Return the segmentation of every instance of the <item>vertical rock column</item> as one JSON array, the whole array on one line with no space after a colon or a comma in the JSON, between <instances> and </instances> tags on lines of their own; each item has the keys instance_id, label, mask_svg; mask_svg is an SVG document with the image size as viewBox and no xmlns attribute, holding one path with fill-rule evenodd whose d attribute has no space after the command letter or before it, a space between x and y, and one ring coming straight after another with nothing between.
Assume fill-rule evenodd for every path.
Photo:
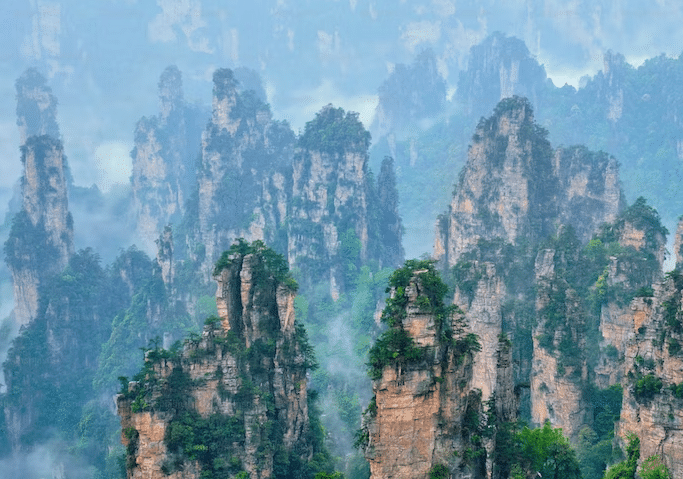
<instances>
[{"instance_id":1,"label":"vertical rock column","mask_svg":"<svg viewBox=\"0 0 683 479\"><path fill-rule=\"evenodd\" d=\"M6 261L12 274L15 302L14 317L19 326L27 324L37 315L40 282L61 271L67 264L73 252L73 220L68 210L67 187L67 166L55 118L56 110L56 100L40 75L33 70L29 70L17 81L18 123L22 139L21 158L24 169L21 181L22 209L15 217L5 247Z\"/></svg>"}]
</instances>

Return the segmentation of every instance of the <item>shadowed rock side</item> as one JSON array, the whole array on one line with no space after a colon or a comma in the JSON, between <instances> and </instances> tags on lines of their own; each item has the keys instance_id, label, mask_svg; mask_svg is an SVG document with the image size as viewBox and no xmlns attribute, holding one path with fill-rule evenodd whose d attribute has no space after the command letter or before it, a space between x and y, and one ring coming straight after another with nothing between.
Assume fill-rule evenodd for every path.
<instances>
[{"instance_id":1,"label":"shadowed rock side","mask_svg":"<svg viewBox=\"0 0 683 479\"><path fill-rule=\"evenodd\" d=\"M204 474L237 474L244 470L253 478L285 477L302 472L317 450L311 437L306 386L306 373L313 359L302 328L295 324L294 309L295 284L288 278L285 260L258 243L242 243L222 255L214 273L219 286L216 293L219 317L208 321L201 335L186 342L179 351L152 350L147 352L144 369L138 381L129 383L127 391L117 397L118 411L122 421L123 441L128 451L127 473L129 478L197 478Z\"/></svg>"},{"instance_id":2,"label":"shadowed rock side","mask_svg":"<svg viewBox=\"0 0 683 479\"><path fill-rule=\"evenodd\" d=\"M543 100L548 81L545 70L530 53L523 41L496 31L478 45L473 46L470 50L467 69L459 74L458 86L456 94L459 101L465 108L466 113L474 118L487 114L499 100L517 95L528 97L534 106L539 106L539 100Z\"/></svg>"},{"instance_id":3,"label":"shadowed rock side","mask_svg":"<svg viewBox=\"0 0 683 479\"><path fill-rule=\"evenodd\" d=\"M364 414L363 427L359 441L370 464L372 478L428 478L433 471L443 469L454 477L485 477L486 454L479 453L468 458L465 449L482 451L484 447L479 437L479 411L481 407L481 392L472 388L472 353L478 349L477 337L465 331L461 313L457 309L444 307L441 299L444 292L432 263L409 261L403 269L397 271L392 278L392 295L382 317L391 327L379 339L370 352L370 373L373 380L373 398Z\"/></svg>"},{"instance_id":4,"label":"shadowed rock side","mask_svg":"<svg viewBox=\"0 0 683 479\"><path fill-rule=\"evenodd\" d=\"M141 239L151 244L160 233L163 227L171 222L179 222L185 210L185 206L190 196L196 180L196 157L200 146L201 136L200 124L205 120L203 115L184 101L181 72L174 66L170 66L162 74L159 81L159 115L141 119L136 125L135 136L135 146L131 154L133 168L131 178L138 234Z\"/></svg>"},{"instance_id":5,"label":"shadowed rock side","mask_svg":"<svg viewBox=\"0 0 683 479\"><path fill-rule=\"evenodd\" d=\"M207 267L216 260L221 251L228 248L236 238L243 237L249 240L263 240L280 251L284 250L283 241L280 237L287 212L288 196L287 192L288 172L295 140L294 135L287 123L272 120L269 107L256 98L252 91L241 92L231 70L219 69L214 73L213 104L212 118L202 136L202 144L197 186L198 197L191 200L194 205L188 213L194 229L189 241L193 246L204 245Z\"/></svg>"}]
</instances>

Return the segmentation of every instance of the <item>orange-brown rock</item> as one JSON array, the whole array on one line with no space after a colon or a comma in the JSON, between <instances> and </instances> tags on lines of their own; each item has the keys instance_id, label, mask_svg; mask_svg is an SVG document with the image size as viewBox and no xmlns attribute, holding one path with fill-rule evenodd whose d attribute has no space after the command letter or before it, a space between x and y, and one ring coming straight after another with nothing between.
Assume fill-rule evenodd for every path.
<instances>
[{"instance_id":1,"label":"orange-brown rock","mask_svg":"<svg viewBox=\"0 0 683 479\"><path fill-rule=\"evenodd\" d=\"M364 449L374 479L405 478L427 478L433 467L446 467L454 477L483 477L485 469L485 453L472 460L463 452L470 447L483 448L482 444L470 445L471 435L475 435L472 424L467 425L465 420L467 411L473 411L474 417L478 417L481 406L481 392L472 388L472 350L464 351L455 346L467 335L461 328L462 315L458 312L447 318L438 318L434 311L424 306L427 295L425 285L421 277L428 270L417 270L403 292L393 294L405 294L408 301L405 307L405 315L391 327L398 333L405 332L413 345L421 351L419 359L404 361L400 353L395 353L396 361L384 366L378 379L373 381L373 401L364 416L363 431L367 439ZM453 339L448 339L447 330L455 331Z\"/></svg>"},{"instance_id":2,"label":"orange-brown rock","mask_svg":"<svg viewBox=\"0 0 683 479\"><path fill-rule=\"evenodd\" d=\"M128 393L119 395L116 402L122 422L123 440L128 447L128 478L196 477L219 464L233 472L246 471L250 477L262 479L274 477L274 466L282 467L283 456L305 462L311 459L314 450L310 442L306 379L310 356L299 327L295 323L291 280L285 282L286 262L271 251L269 255L261 243L241 244L233 255L223 254L216 278L218 282L217 299L220 317L206 325L201 335L186 342L176 355L159 349L147 352L145 374L142 380L130 383ZM188 414L197 414L197 428L202 420L227 422L233 426L232 435L222 438L225 449L211 450L211 461L194 456L192 452L212 445L195 444L190 451L173 444L173 438L188 425L184 421Z\"/></svg>"}]
</instances>

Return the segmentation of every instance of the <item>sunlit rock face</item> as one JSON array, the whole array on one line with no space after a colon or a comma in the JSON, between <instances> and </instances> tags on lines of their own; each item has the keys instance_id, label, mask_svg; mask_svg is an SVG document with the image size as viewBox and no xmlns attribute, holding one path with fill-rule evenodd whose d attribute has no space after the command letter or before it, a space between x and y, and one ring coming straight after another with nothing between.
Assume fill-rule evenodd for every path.
<instances>
[{"instance_id":1,"label":"sunlit rock face","mask_svg":"<svg viewBox=\"0 0 683 479\"><path fill-rule=\"evenodd\" d=\"M252 91L241 92L231 70L219 69L214 74L213 105L212 117L202 136L200 163L197 175L197 197L190 200L191 208L187 213L192 230L188 242L195 248L201 244L207 267L237 238L241 237L251 241L261 239L280 251L284 251L283 226L287 215L289 174L295 138L287 122L273 121L268 105L260 101Z\"/></svg>"},{"instance_id":2,"label":"sunlit rock face","mask_svg":"<svg viewBox=\"0 0 683 479\"><path fill-rule=\"evenodd\" d=\"M624 394L620 419L617 425L616 432L624 445L627 441L627 434L634 433L640 438L640 460L653 455L661 455L673 478L683 474L683 360L682 346L683 342L682 315L683 305L682 301L683 279L677 269L662 282L655 283L653 297L635 298L631 304L632 313L628 331L629 337L623 357L624 377Z\"/></svg>"},{"instance_id":3,"label":"sunlit rock face","mask_svg":"<svg viewBox=\"0 0 683 479\"><path fill-rule=\"evenodd\" d=\"M260 250L225 255L215 272L218 285L216 295L219 317L205 328L201 335L186 342L176 354L156 357L154 350L147 354L148 372L143 380L129 383L127 394L118 395L117 404L123 431L122 439L128 450L127 478L151 479L171 477L194 478L216 471L233 474L245 471L253 478L283 477L283 470L295 463L304 464L312 459L314 451L310 438L306 372L309 366L310 352L294 317L294 292L291 281L272 272L287 264L271 262L272 257ZM176 437L189 426L183 420L189 415L196 418L189 427L201 427L205 424L222 424L231 431L220 437L220 446L209 444L212 460L193 456Z\"/></svg>"},{"instance_id":4,"label":"sunlit rock face","mask_svg":"<svg viewBox=\"0 0 683 479\"><path fill-rule=\"evenodd\" d=\"M405 334L414 346L422 351L420 359L403 357L404 352L395 354L395 359L378 371L373 381L373 397L371 405L364 414L362 433L368 441L363 446L373 479L382 479L406 477L427 479L434 467L444 467L452 477L484 478L487 473L486 454L480 454L478 459L471 462L464 458L464 450L472 446L471 438L477 434L478 420L467 422L468 415L477 418L481 407L481 393L472 382L472 358L470 352L462 348L466 333L462 328L462 314L458 311L447 317L441 317L424 304L430 293L429 289L434 283L426 279L431 273L427 270L416 270L403 291L394 294L405 294L407 300L403 314L399 313L390 329L396 334ZM446 329L453 332L452 339L447 339ZM510 364L503 361L500 366L505 369ZM512 405L511 410L516 414L516 405Z\"/></svg>"}]
</instances>

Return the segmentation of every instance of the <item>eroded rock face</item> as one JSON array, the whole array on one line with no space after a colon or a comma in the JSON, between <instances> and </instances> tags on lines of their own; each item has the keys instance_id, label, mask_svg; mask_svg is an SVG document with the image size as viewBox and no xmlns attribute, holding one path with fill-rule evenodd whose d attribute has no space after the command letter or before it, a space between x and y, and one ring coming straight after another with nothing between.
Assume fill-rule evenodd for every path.
<instances>
[{"instance_id":1,"label":"eroded rock face","mask_svg":"<svg viewBox=\"0 0 683 479\"><path fill-rule=\"evenodd\" d=\"M200 112L186 104L183 97L182 77L177 67L173 66L167 68L161 75L159 83L159 115L142 118L137 124L135 134L135 147L131 153L133 169L131 176L138 235L151 245L167 224L180 221L196 179L195 163L200 144L200 131L198 126L203 119Z\"/></svg>"},{"instance_id":2,"label":"eroded rock face","mask_svg":"<svg viewBox=\"0 0 683 479\"><path fill-rule=\"evenodd\" d=\"M146 358L148 372L143 382L129 384L129 393L118 396L117 403L122 422L123 442L128 448L128 478L199 477L201 473L222 468L232 474L245 471L253 478L282 477L283 459L305 462L311 459L314 449L309 439L309 422L306 385L307 353L294 319L294 293L291 287L272 276L272 266L258 251L227 256L216 276L218 282L217 299L219 319L205 327L201 336L187 342L176 357L162 357L153 351ZM195 426L201 428L204 421L230 425L231 434L222 437L223 449L212 450L212 460L195 459L173 439L182 429L187 414L196 415Z\"/></svg>"},{"instance_id":3,"label":"eroded rock face","mask_svg":"<svg viewBox=\"0 0 683 479\"><path fill-rule=\"evenodd\" d=\"M212 118L202 136L200 167L197 178L198 188L197 212L190 212L196 225L190 243L205 245L207 267L237 238L242 237L250 241L263 240L281 251L285 250L282 238L284 222L287 214L289 171L295 138L287 123L272 120L269 107L256 98L252 92L239 92L237 83L231 70L219 69L214 73L213 108Z\"/></svg>"},{"instance_id":4,"label":"eroded rock face","mask_svg":"<svg viewBox=\"0 0 683 479\"><path fill-rule=\"evenodd\" d=\"M468 160L460 179L448 212L438 221L434 252L435 256L449 266L453 266L465 252L472 250L480 240L500 239L511 244L517 244L522 240L533 244L553 234L558 224L573 225L581 241L587 241L600 224L614 220L623 203L614 159L577 147L554 152L545 137L547 133L535 124L530 104L526 99L514 97L503 101L497 106L493 116L479 124L468 152Z\"/></svg>"},{"instance_id":5,"label":"eroded rock face","mask_svg":"<svg viewBox=\"0 0 683 479\"><path fill-rule=\"evenodd\" d=\"M292 196L291 219L289 223L288 252L289 263L308 272L312 281L329 280L331 284L331 295L336 301L341 291L345 290L344 269L346 261L356 265L373 258L377 258L377 245L369 219L372 204L369 195L372 186L368 174L368 153L369 137L356 115L328 105L316 115L316 119L308 124L306 131L300 141L301 148L294 157L292 180Z\"/></svg>"},{"instance_id":6,"label":"eroded rock face","mask_svg":"<svg viewBox=\"0 0 683 479\"><path fill-rule=\"evenodd\" d=\"M683 332L681 325L683 304L682 297L683 281L679 271L675 271L663 282L654 284L654 296L649 298L635 298L631 304L633 312L630 334L624 357L624 365L626 373L621 415L615 431L625 443L628 433L635 433L640 439L640 457L642 461L652 455L661 455L673 478L683 475L683 385L683 356L680 346L683 342Z\"/></svg>"},{"instance_id":7,"label":"eroded rock face","mask_svg":"<svg viewBox=\"0 0 683 479\"><path fill-rule=\"evenodd\" d=\"M415 346L423 351L420 359L406 360L399 355L395 362L385 365L379 378L373 381L373 400L364 415L363 430L368 440L364 450L370 465L372 478L427 478L434 467L446 467L453 477L485 477L486 462L484 453L479 460L469 462L453 451L462 452L470 446L471 435L476 434L472 424L467 424L465 419L468 411L478 417L481 406L481 393L472 386L471 352L464 352L456 346L465 333L461 329L463 316L459 313L440 321L430 309L425 309L426 288L420 276L424 271L415 271L405 291L408 300L404 315L391 328L397 332L404 331ZM445 339L444 331L451 328L455 331L453 340ZM478 443L476 447L484 447Z\"/></svg>"},{"instance_id":8,"label":"eroded rock face","mask_svg":"<svg viewBox=\"0 0 683 479\"><path fill-rule=\"evenodd\" d=\"M39 297L39 288L42 281L59 272L66 266L74 251L73 238L73 221L68 209L67 188L65 171L66 161L61 142L49 136L30 136L22 148L22 162L24 166L24 174L22 178L22 210L15 216L6 247L6 261L12 274L15 300L14 316L19 326L27 324L36 317Z\"/></svg>"}]
</instances>

